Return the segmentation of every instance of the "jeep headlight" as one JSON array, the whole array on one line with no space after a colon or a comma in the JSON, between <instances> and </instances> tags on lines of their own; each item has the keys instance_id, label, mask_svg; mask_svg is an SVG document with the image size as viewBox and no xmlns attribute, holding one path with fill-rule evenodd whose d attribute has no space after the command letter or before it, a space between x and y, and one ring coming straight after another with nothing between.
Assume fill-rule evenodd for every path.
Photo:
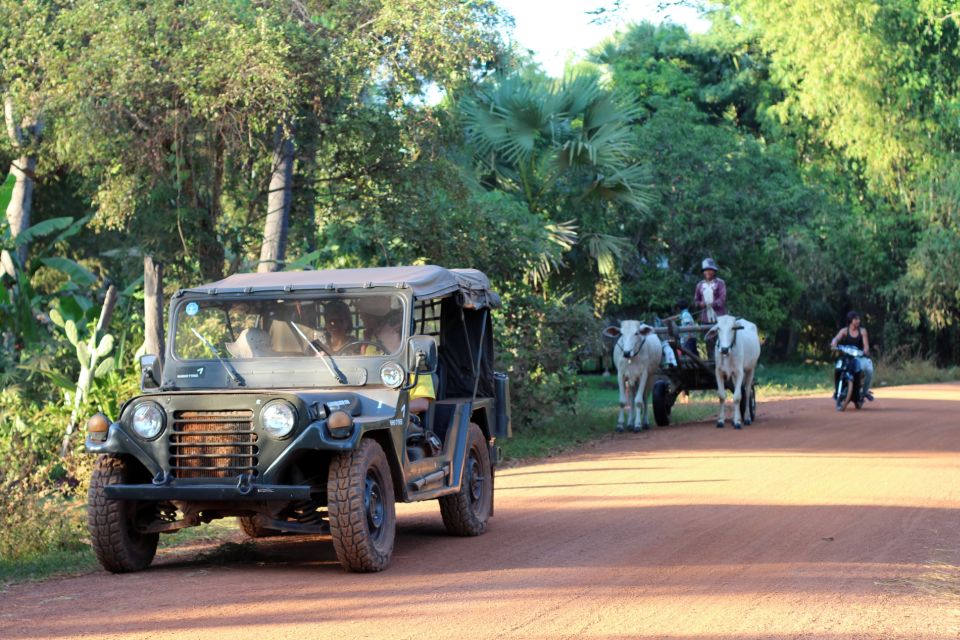
<instances>
[{"instance_id":1,"label":"jeep headlight","mask_svg":"<svg viewBox=\"0 0 960 640\"><path fill-rule=\"evenodd\" d=\"M297 414L295 408L285 401L281 400L275 400L266 404L261 411L261 424L266 432L274 438L282 439L291 433L296 423Z\"/></svg>"},{"instance_id":2,"label":"jeep headlight","mask_svg":"<svg viewBox=\"0 0 960 640\"><path fill-rule=\"evenodd\" d=\"M160 406L154 402L150 401L146 401L139 404L134 411L132 419L132 426L137 435L146 440L151 440L157 437L163 429L165 420L165 416L164 412Z\"/></svg>"},{"instance_id":3,"label":"jeep headlight","mask_svg":"<svg viewBox=\"0 0 960 640\"><path fill-rule=\"evenodd\" d=\"M388 387L395 388L401 386L404 380L404 371L396 362L387 362L380 368L380 377L383 384Z\"/></svg>"}]
</instances>

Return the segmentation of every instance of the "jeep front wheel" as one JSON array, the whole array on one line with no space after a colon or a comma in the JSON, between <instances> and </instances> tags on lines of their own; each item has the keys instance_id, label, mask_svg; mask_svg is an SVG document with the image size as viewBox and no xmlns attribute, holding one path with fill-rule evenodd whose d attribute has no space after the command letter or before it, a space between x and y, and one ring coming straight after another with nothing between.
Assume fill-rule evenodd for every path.
<instances>
[{"instance_id":1,"label":"jeep front wheel","mask_svg":"<svg viewBox=\"0 0 960 640\"><path fill-rule=\"evenodd\" d=\"M394 489L388 461L382 447L373 439L364 439L356 450L339 454L330 464L327 488L330 531L337 558L346 571L369 572L381 571L389 565L394 545L396 526Z\"/></svg>"},{"instance_id":2,"label":"jeep front wheel","mask_svg":"<svg viewBox=\"0 0 960 640\"><path fill-rule=\"evenodd\" d=\"M478 425L470 423L467 441L468 448L460 491L455 494L439 498L442 519L448 532L454 535L465 536L476 536L484 533L492 510L493 480L487 441Z\"/></svg>"},{"instance_id":3,"label":"jeep front wheel","mask_svg":"<svg viewBox=\"0 0 960 640\"><path fill-rule=\"evenodd\" d=\"M105 492L107 486L131 482L133 471L131 464L126 458L113 455L101 455L96 460L91 479L88 495L88 526L91 537L91 543L100 564L107 570L114 573L139 571L150 565L155 555L159 537L159 533L141 533L140 526L153 521L156 511L156 503L145 501L107 499Z\"/></svg>"}]
</instances>

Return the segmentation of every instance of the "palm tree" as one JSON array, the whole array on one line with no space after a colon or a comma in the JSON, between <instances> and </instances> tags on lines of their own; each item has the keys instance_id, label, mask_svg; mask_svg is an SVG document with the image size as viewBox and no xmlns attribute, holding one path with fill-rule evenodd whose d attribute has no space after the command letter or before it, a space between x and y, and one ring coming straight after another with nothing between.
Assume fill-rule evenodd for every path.
<instances>
[{"instance_id":1,"label":"palm tree","mask_svg":"<svg viewBox=\"0 0 960 640\"><path fill-rule=\"evenodd\" d=\"M622 236L624 219L645 213L650 199L648 172L637 161L639 150L631 127L642 113L602 86L597 74L582 73L557 81L523 70L483 85L463 102L461 108L468 139L473 148L476 168L485 187L512 193L543 219L561 251L540 261L534 282L554 271L587 287L619 273L619 265L636 252L632 241ZM587 258L592 268L573 270L567 265Z\"/></svg>"}]
</instances>

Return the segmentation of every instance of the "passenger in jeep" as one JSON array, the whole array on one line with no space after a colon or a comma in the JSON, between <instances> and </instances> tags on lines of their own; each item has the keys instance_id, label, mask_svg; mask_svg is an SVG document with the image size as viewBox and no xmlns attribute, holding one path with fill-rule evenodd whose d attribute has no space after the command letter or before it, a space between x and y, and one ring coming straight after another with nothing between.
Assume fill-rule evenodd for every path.
<instances>
[{"instance_id":1,"label":"passenger in jeep","mask_svg":"<svg viewBox=\"0 0 960 640\"><path fill-rule=\"evenodd\" d=\"M385 316L380 324L377 335L377 339L384 347L387 353L396 353L400 349L402 338L403 313L399 308L390 312ZM429 408L430 402L436 398L432 375L419 375L417 384L410 392L409 410L411 414L419 414L424 412Z\"/></svg>"}]
</instances>

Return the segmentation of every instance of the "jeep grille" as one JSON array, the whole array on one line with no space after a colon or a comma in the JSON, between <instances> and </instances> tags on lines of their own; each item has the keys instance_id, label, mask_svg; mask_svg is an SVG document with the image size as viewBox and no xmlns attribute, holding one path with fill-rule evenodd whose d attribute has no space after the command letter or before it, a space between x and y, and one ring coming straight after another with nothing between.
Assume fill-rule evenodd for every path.
<instances>
[{"instance_id":1,"label":"jeep grille","mask_svg":"<svg viewBox=\"0 0 960 640\"><path fill-rule=\"evenodd\" d=\"M244 474L256 476L258 459L257 435L254 431L252 423L253 412L249 410L226 410L222 411L175 411L169 446L171 471L176 478L229 478Z\"/></svg>"}]
</instances>

